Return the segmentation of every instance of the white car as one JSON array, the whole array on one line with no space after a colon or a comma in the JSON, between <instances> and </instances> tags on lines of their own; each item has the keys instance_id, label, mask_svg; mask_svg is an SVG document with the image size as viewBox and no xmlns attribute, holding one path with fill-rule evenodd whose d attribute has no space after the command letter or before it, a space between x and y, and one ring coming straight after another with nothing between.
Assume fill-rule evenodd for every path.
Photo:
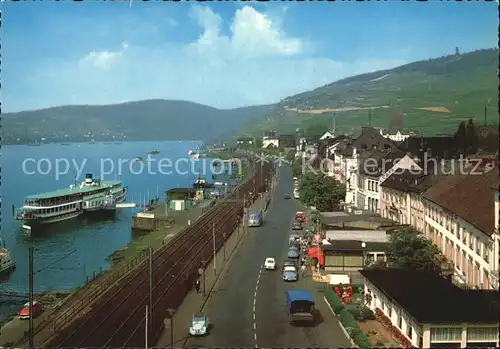
<instances>
[{"instance_id":1,"label":"white car","mask_svg":"<svg viewBox=\"0 0 500 349\"><path fill-rule=\"evenodd\" d=\"M275 270L276 266L275 259L270 257L271 258L266 258L264 265L264 268L267 270Z\"/></svg>"},{"instance_id":2,"label":"white car","mask_svg":"<svg viewBox=\"0 0 500 349\"><path fill-rule=\"evenodd\" d=\"M195 314L193 316L191 325L189 329L189 334L193 336L202 336L206 334L207 334L208 330L209 321L207 316L204 314Z\"/></svg>"}]
</instances>

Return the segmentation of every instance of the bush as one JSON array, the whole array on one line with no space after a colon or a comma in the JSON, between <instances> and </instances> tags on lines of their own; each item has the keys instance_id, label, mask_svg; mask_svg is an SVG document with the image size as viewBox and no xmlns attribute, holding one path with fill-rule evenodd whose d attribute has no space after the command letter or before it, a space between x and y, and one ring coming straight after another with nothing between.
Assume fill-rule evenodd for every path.
<instances>
[{"instance_id":1,"label":"bush","mask_svg":"<svg viewBox=\"0 0 500 349\"><path fill-rule=\"evenodd\" d=\"M336 314L338 314L343 310L345 309L344 305L340 298L337 295L329 284L326 284L326 289L324 293L325 297L329 303L331 307Z\"/></svg>"},{"instance_id":2,"label":"bush","mask_svg":"<svg viewBox=\"0 0 500 349\"><path fill-rule=\"evenodd\" d=\"M349 308L348 310L354 318L358 321L372 320L375 319L375 315L372 310L365 306L361 306L363 307Z\"/></svg>"},{"instance_id":3,"label":"bush","mask_svg":"<svg viewBox=\"0 0 500 349\"><path fill-rule=\"evenodd\" d=\"M355 328L359 329L358 323L357 322L350 312L348 310L344 309L339 313L339 317L342 324L345 328Z\"/></svg>"},{"instance_id":4,"label":"bush","mask_svg":"<svg viewBox=\"0 0 500 349\"><path fill-rule=\"evenodd\" d=\"M360 333L358 333L353 337L352 338L354 342L359 348L363 349L367 349L372 347L367 336L363 333L360 330Z\"/></svg>"},{"instance_id":5,"label":"bush","mask_svg":"<svg viewBox=\"0 0 500 349\"><path fill-rule=\"evenodd\" d=\"M371 345L367 337L360 329L358 323L349 310L345 309L340 312L339 316L341 323L348 332L351 338L354 342L359 348L366 349L371 348ZM355 310L356 308L350 309Z\"/></svg>"}]
</instances>

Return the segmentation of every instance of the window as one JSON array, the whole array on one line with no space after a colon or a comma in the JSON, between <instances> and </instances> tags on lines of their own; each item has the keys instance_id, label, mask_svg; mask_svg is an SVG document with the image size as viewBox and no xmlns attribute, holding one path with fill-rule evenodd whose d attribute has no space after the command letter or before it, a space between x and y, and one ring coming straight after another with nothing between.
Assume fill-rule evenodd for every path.
<instances>
[{"instance_id":1,"label":"window","mask_svg":"<svg viewBox=\"0 0 500 349\"><path fill-rule=\"evenodd\" d=\"M489 255L490 254L490 250L489 246L485 245L483 249L483 259L487 262L489 263L490 260Z\"/></svg>"},{"instance_id":2,"label":"window","mask_svg":"<svg viewBox=\"0 0 500 349\"><path fill-rule=\"evenodd\" d=\"M467 342L475 341L482 342L496 342L498 339L498 328L496 327L469 327L467 330Z\"/></svg>"},{"instance_id":3,"label":"window","mask_svg":"<svg viewBox=\"0 0 500 349\"><path fill-rule=\"evenodd\" d=\"M412 328L411 324L407 323L406 330L406 334L409 339L412 339Z\"/></svg>"},{"instance_id":4,"label":"window","mask_svg":"<svg viewBox=\"0 0 500 349\"><path fill-rule=\"evenodd\" d=\"M387 308L388 317L391 318L392 316L392 308L393 307L389 306Z\"/></svg>"},{"instance_id":5,"label":"window","mask_svg":"<svg viewBox=\"0 0 500 349\"><path fill-rule=\"evenodd\" d=\"M400 314L398 314L397 323L397 328L398 326L401 330L402 326L402 318Z\"/></svg>"},{"instance_id":6,"label":"window","mask_svg":"<svg viewBox=\"0 0 500 349\"><path fill-rule=\"evenodd\" d=\"M437 327L435 328L431 328L430 335L430 341L433 342L461 342L461 328L457 327L455 328Z\"/></svg>"}]
</instances>

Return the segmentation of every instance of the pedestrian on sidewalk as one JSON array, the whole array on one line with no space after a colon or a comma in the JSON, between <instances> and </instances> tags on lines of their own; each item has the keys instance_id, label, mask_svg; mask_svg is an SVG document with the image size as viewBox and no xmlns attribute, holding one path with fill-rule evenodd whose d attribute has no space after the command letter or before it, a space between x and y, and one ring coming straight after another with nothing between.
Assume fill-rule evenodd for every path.
<instances>
[{"instance_id":1,"label":"pedestrian on sidewalk","mask_svg":"<svg viewBox=\"0 0 500 349\"><path fill-rule=\"evenodd\" d=\"M200 281L201 280L197 279L196 278L195 287L197 294L199 294L200 290Z\"/></svg>"}]
</instances>

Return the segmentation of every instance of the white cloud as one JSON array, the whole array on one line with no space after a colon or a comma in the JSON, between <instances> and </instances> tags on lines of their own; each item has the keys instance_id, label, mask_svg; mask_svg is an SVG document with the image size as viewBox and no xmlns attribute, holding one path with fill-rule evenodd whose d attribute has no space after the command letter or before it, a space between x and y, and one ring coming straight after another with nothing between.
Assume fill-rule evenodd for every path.
<instances>
[{"instance_id":1,"label":"white cloud","mask_svg":"<svg viewBox=\"0 0 500 349\"><path fill-rule=\"evenodd\" d=\"M128 43L124 42L123 41L121 50L115 51L93 51L84 56L80 61L80 66L84 66L89 64L94 67L104 70L110 69L113 64L121 57L124 51L128 49Z\"/></svg>"},{"instance_id":2,"label":"white cloud","mask_svg":"<svg viewBox=\"0 0 500 349\"><path fill-rule=\"evenodd\" d=\"M254 58L266 55L292 55L300 53L303 45L300 39L296 38L288 38L284 31L265 14L258 11L254 8L249 6L244 6L236 10L234 17L230 26L231 36L221 35L222 18L208 7L200 6L195 6L191 9L190 16L203 28L203 32L196 43L191 45L199 51L206 52L206 46L210 45L209 51L213 53L219 53L235 55L239 57Z\"/></svg>"},{"instance_id":3,"label":"white cloud","mask_svg":"<svg viewBox=\"0 0 500 349\"><path fill-rule=\"evenodd\" d=\"M165 39L161 44L148 45L147 39L130 41L124 37L131 44L123 43L120 49L96 50L82 55L76 60L49 60L39 64L36 71L20 78L26 90L35 91L36 99L31 95L23 97L6 91L3 106L8 110L32 109L64 104L106 104L129 100L157 98L189 100L221 108L229 108L247 105L272 103L290 95L308 90L354 74L397 66L406 62L399 60L378 60L374 59L345 62L314 56L306 40L288 36L283 27L283 17L286 11L278 11L272 14L261 12L250 6L236 7L233 17L226 27L222 17L207 6L193 6L188 16L201 27L201 34L193 39L191 43L181 43ZM175 26L166 16L163 20L163 29ZM145 18L141 17L137 23L143 23ZM148 26L162 25L148 22ZM187 24L181 22L178 29ZM42 91L38 86L47 86Z\"/></svg>"}]
</instances>

